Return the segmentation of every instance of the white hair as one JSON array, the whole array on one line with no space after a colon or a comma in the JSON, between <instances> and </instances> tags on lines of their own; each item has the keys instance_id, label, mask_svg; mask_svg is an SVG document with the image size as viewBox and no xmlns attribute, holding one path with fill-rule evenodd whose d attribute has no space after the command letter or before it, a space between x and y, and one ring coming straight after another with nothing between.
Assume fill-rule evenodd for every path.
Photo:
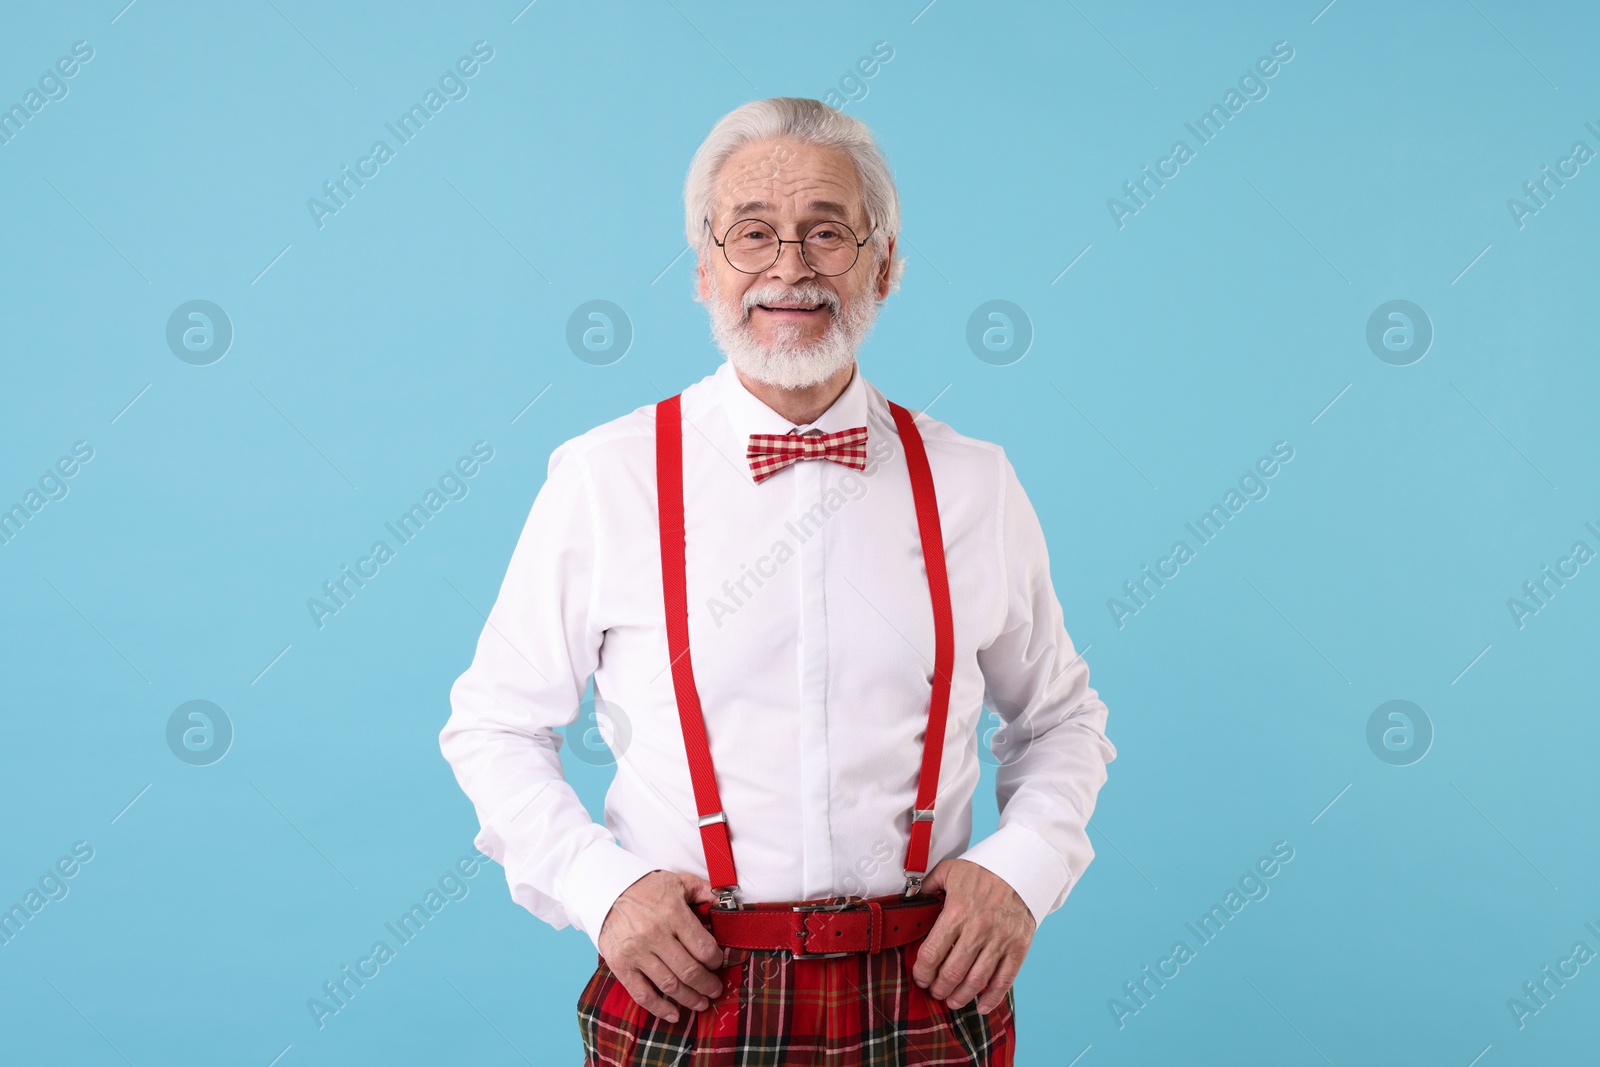
<instances>
[{"instance_id":1,"label":"white hair","mask_svg":"<svg viewBox=\"0 0 1600 1067\"><path fill-rule=\"evenodd\" d=\"M750 102L732 110L717 122L691 160L684 188L686 233L689 245L704 254L712 237L705 223L716 213L716 179L728 158L746 143L785 137L804 143L842 150L850 158L858 177L868 218L876 227L869 242L875 267L888 252L888 239L898 234L900 226L898 194L887 162L865 122L842 113L819 101L811 98L777 97ZM890 288L896 290L905 266L905 257L897 255L890 267Z\"/></svg>"}]
</instances>

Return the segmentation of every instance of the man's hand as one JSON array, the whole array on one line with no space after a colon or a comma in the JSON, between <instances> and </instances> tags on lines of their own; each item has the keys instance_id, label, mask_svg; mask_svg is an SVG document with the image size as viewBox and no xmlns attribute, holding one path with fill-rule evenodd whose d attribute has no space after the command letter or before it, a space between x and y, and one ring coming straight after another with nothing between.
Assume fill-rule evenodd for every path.
<instances>
[{"instance_id":1,"label":"man's hand","mask_svg":"<svg viewBox=\"0 0 1600 1067\"><path fill-rule=\"evenodd\" d=\"M675 1023L680 1018L674 1002L692 1010L704 1010L723 988L713 969L723 966L723 950L691 909L690 904L717 900L708 881L688 873L656 870L638 879L616 899L603 922L597 942L603 959L636 1002L648 1011Z\"/></svg>"},{"instance_id":2,"label":"man's hand","mask_svg":"<svg viewBox=\"0 0 1600 1067\"><path fill-rule=\"evenodd\" d=\"M937 864L921 883L924 895L943 888L946 900L938 918L919 949L912 978L951 1008L959 1008L980 992L977 1009L985 1015L999 1005L1014 981L1029 948L1037 924L1030 910L1009 883L977 863L952 857Z\"/></svg>"}]
</instances>

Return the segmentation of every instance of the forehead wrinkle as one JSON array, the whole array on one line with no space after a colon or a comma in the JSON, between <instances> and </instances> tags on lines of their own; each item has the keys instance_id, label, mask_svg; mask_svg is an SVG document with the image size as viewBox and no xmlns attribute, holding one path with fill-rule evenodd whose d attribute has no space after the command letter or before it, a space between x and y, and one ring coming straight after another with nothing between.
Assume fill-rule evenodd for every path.
<instances>
[{"instance_id":1,"label":"forehead wrinkle","mask_svg":"<svg viewBox=\"0 0 1600 1067\"><path fill-rule=\"evenodd\" d=\"M725 160L718 184L720 193L718 208L725 210L732 204L753 201L779 202L788 199L831 200L846 204L859 203L861 199L860 178L849 158L840 151L779 140L748 143Z\"/></svg>"},{"instance_id":2,"label":"forehead wrinkle","mask_svg":"<svg viewBox=\"0 0 1600 1067\"><path fill-rule=\"evenodd\" d=\"M760 178L729 185L719 206L719 215L725 218L742 217L754 210L778 214L791 213L799 219L831 217L836 214L846 216L839 221L853 222L858 221L851 217L860 213L860 198L857 190L835 178L824 176L810 176L799 178L783 178L776 176L761 176ZM814 202L831 202L841 205L856 204L856 208L841 213L828 209L818 212L810 206ZM757 206L762 203L773 205L764 209Z\"/></svg>"}]
</instances>

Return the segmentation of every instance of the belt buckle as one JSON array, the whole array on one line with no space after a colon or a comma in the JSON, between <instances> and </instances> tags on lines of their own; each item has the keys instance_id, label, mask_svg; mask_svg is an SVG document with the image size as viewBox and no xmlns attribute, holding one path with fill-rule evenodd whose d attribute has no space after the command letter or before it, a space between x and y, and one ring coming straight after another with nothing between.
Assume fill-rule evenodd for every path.
<instances>
[{"instance_id":1,"label":"belt buckle","mask_svg":"<svg viewBox=\"0 0 1600 1067\"><path fill-rule=\"evenodd\" d=\"M800 904L791 906L791 911L803 913L845 910L857 902L857 898L847 897L835 903L820 904ZM834 958L857 955L856 951L814 953L806 951L790 951L794 959L819 959ZM802 918L798 933L803 945L809 933Z\"/></svg>"}]
</instances>

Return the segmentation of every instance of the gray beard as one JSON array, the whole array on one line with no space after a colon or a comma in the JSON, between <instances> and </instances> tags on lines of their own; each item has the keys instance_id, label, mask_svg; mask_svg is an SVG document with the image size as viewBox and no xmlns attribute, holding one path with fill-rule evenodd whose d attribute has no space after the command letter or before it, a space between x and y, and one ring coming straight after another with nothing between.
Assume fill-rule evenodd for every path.
<instances>
[{"instance_id":1,"label":"gray beard","mask_svg":"<svg viewBox=\"0 0 1600 1067\"><path fill-rule=\"evenodd\" d=\"M877 309L869 291L841 309L838 295L813 282L790 287L771 282L753 286L731 305L720 296L714 276L711 281L710 321L713 338L733 367L748 378L777 388L796 389L818 385L851 365L875 321ZM750 309L760 302L826 303L830 308L831 323L823 337L814 341L800 341L801 323L780 323L775 325L775 341L769 349L755 337L749 321Z\"/></svg>"}]
</instances>

